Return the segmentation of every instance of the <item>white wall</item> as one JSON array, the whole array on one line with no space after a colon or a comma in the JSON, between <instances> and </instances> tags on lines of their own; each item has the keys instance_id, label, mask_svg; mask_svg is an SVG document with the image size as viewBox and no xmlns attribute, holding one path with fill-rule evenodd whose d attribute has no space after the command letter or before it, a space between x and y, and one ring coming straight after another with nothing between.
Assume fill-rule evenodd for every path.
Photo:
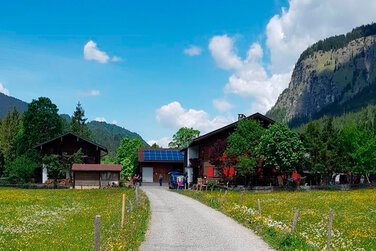
<instances>
[{"instance_id":1,"label":"white wall","mask_svg":"<svg viewBox=\"0 0 376 251\"><path fill-rule=\"evenodd\" d=\"M189 160L194 158L198 158L199 156L198 150L198 146L194 146L192 147L188 147L187 152L187 167L190 167L190 162Z\"/></svg>"},{"instance_id":2,"label":"white wall","mask_svg":"<svg viewBox=\"0 0 376 251\"><path fill-rule=\"evenodd\" d=\"M42 170L42 183L45 183L47 181L48 177L48 172L47 168L43 163Z\"/></svg>"}]
</instances>

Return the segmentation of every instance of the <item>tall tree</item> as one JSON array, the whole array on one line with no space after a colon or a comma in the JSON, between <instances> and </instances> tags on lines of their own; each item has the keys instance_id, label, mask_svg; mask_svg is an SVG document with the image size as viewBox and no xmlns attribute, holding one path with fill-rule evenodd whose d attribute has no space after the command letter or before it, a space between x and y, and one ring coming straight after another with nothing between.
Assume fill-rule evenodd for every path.
<instances>
[{"instance_id":1,"label":"tall tree","mask_svg":"<svg viewBox=\"0 0 376 251\"><path fill-rule=\"evenodd\" d=\"M15 107L12 112L13 113L8 112L1 124L0 127L0 150L2 153L5 161L13 161L16 157L16 149L17 137L19 133L20 127L20 120L18 111L17 111Z\"/></svg>"},{"instance_id":2,"label":"tall tree","mask_svg":"<svg viewBox=\"0 0 376 251\"><path fill-rule=\"evenodd\" d=\"M304 158L305 150L303 145L296 131L290 130L286 124L275 123L275 124L269 127L269 128L261 138L261 142L257 148L257 151L264 160L265 167L274 168L280 172L288 172L292 171L297 170Z\"/></svg>"},{"instance_id":3,"label":"tall tree","mask_svg":"<svg viewBox=\"0 0 376 251\"><path fill-rule=\"evenodd\" d=\"M80 103L79 101L78 103L71 119L71 125L70 123L71 129L71 131L85 138L89 139L91 138L91 134L90 130L86 124L87 118L85 118L85 112Z\"/></svg>"},{"instance_id":4,"label":"tall tree","mask_svg":"<svg viewBox=\"0 0 376 251\"><path fill-rule=\"evenodd\" d=\"M123 165L122 166L122 173L121 171L122 176L128 178L133 176L136 171L137 173L138 165L138 149L141 148L145 147L144 143L138 138L132 138L134 139L127 138L123 138L120 143L120 145L117 151L115 162L115 163Z\"/></svg>"},{"instance_id":5,"label":"tall tree","mask_svg":"<svg viewBox=\"0 0 376 251\"><path fill-rule=\"evenodd\" d=\"M369 174L373 174L376 173L376 140L375 136L371 130L367 128L357 126L356 124L352 124L345 127L341 132L342 142L344 149L344 153L346 157L342 163L346 166L348 171L352 173L359 174L364 174L368 178Z\"/></svg>"},{"instance_id":6,"label":"tall tree","mask_svg":"<svg viewBox=\"0 0 376 251\"><path fill-rule=\"evenodd\" d=\"M237 123L235 131L228 137L228 141L227 154L235 157L238 161L236 166L238 174L244 177L247 185L249 175L253 174L256 166L259 161L260 156L256 153L256 148L259 144L262 136L265 131L262 127L259 122L251 119L243 119Z\"/></svg>"},{"instance_id":7,"label":"tall tree","mask_svg":"<svg viewBox=\"0 0 376 251\"><path fill-rule=\"evenodd\" d=\"M22 134L21 138L19 142L19 149L20 153L24 153L30 150L33 146L37 144L55 137L62 133L62 119L58 113L58 109L56 105L52 103L50 99L45 97L41 97L36 100L33 100L28 106L28 110L23 114L22 123Z\"/></svg>"},{"instance_id":8,"label":"tall tree","mask_svg":"<svg viewBox=\"0 0 376 251\"><path fill-rule=\"evenodd\" d=\"M323 139L321 135L322 131L318 122L310 121L302 135L304 145L306 150L309 155L307 158L307 162L308 166L306 167L307 169L317 173L317 172L321 172L323 171L325 167L323 166L321 156L324 145Z\"/></svg>"},{"instance_id":9,"label":"tall tree","mask_svg":"<svg viewBox=\"0 0 376 251\"><path fill-rule=\"evenodd\" d=\"M194 138L198 137L200 135L200 131L192 128L182 127L173 135L173 140L169 143L169 147L174 148L182 148L186 147L192 142Z\"/></svg>"},{"instance_id":10,"label":"tall tree","mask_svg":"<svg viewBox=\"0 0 376 251\"><path fill-rule=\"evenodd\" d=\"M323 178L322 182L328 184L330 181L333 173L338 172L344 171L345 169L342 162L343 158L343 145L341 141L340 132L338 129L334 128L333 123L333 118L329 117L326 122L322 131L321 138L323 144L320 151L320 158L322 170L318 170L323 174Z\"/></svg>"}]
</instances>

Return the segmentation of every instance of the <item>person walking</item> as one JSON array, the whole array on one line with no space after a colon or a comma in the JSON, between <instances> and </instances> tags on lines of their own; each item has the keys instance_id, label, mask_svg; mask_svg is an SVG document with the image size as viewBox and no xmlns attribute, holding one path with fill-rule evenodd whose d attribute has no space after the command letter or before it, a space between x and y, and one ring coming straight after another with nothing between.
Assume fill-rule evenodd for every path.
<instances>
[{"instance_id":1,"label":"person walking","mask_svg":"<svg viewBox=\"0 0 376 251\"><path fill-rule=\"evenodd\" d=\"M161 173L159 176L159 181L161 187L162 185L163 177Z\"/></svg>"}]
</instances>

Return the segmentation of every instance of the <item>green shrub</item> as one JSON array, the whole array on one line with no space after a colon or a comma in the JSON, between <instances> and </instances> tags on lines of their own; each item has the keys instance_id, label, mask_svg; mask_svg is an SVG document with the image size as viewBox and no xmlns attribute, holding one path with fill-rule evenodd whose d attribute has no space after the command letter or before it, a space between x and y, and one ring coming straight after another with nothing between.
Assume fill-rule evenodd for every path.
<instances>
[{"instance_id":1,"label":"green shrub","mask_svg":"<svg viewBox=\"0 0 376 251\"><path fill-rule=\"evenodd\" d=\"M5 170L4 175L9 178L8 179L10 183L27 183L31 180L30 179L34 177L34 169L38 167L38 163L35 162L29 159L26 155L24 155L17 157L14 161L10 162L7 162L5 166Z\"/></svg>"}]
</instances>

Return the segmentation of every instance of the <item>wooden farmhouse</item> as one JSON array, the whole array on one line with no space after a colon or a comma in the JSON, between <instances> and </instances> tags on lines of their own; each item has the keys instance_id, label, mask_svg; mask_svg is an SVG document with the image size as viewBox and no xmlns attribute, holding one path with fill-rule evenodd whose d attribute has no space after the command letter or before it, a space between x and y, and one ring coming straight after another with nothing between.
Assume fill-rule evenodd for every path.
<instances>
[{"instance_id":1,"label":"wooden farmhouse","mask_svg":"<svg viewBox=\"0 0 376 251\"><path fill-rule=\"evenodd\" d=\"M142 176L142 182L158 182L159 175L162 174L164 183L168 182L169 177L168 173L172 171L178 171L183 172L184 160L184 153L177 149L161 148L156 149L150 148L140 148L138 151L139 170Z\"/></svg>"},{"instance_id":2,"label":"wooden farmhouse","mask_svg":"<svg viewBox=\"0 0 376 251\"><path fill-rule=\"evenodd\" d=\"M238 115L238 121L235 122L223 127L196 138L192 142L188 147L181 150L185 153L185 157L184 168L186 173L188 173L188 182L196 184L198 179L209 180L220 180L224 172L231 177L234 176L235 172L234 167L227 168L230 170L222 170L222 168L217 167L210 164L209 159L210 149L213 145L218 139L226 140L230 134L234 131L238 122L242 119L253 119L259 121L261 125L265 128L274 123L273 120L259 113L256 113L252 115L247 117L245 115L241 114Z\"/></svg>"},{"instance_id":3,"label":"wooden farmhouse","mask_svg":"<svg viewBox=\"0 0 376 251\"><path fill-rule=\"evenodd\" d=\"M83 153L82 159L83 163L88 164L100 164L102 155L108 152L106 148L87 139L83 138L76 134L71 132L69 132L62 135L47 141L40 143L33 148L41 152L42 158L47 155L55 154L62 156L63 152L68 155L72 155L81 149ZM44 166L36 169L35 174L35 183L45 183L48 178L48 167Z\"/></svg>"}]
</instances>

